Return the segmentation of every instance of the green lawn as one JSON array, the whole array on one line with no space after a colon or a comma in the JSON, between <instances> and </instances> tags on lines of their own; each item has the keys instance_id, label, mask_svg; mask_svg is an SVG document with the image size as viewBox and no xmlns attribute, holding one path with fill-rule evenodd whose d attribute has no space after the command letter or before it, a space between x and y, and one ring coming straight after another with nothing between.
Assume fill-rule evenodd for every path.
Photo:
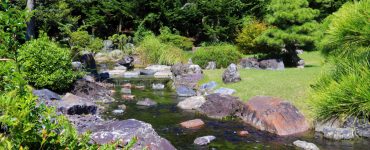
<instances>
[{"instance_id":1,"label":"green lawn","mask_svg":"<svg viewBox=\"0 0 370 150\"><path fill-rule=\"evenodd\" d=\"M306 52L299 56L304 59L306 63L306 67L304 69L290 68L280 71L265 70L243 69L239 70L242 80L241 82L230 84L224 84L222 81L222 74L225 69L211 70L205 70L205 78L199 83L201 84L206 83L211 81L215 81L218 83L218 87L225 87L234 89L238 92L234 95L240 97L244 101L248 101L251 97L259 95L279 97L292 102L310 121L312 118L309 109L309 105L307 101L308 94L310 90L310 85L315 83L315 82L320 76L322 70L322 66L324 62L324 58L320 54L319 52Z\"/></svg>"}]
</instances>

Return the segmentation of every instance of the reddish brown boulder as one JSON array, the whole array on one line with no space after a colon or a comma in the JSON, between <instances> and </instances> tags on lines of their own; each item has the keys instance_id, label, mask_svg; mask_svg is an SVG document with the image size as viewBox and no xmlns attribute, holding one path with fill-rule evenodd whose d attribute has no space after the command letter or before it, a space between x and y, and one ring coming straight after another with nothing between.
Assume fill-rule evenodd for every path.
<instances>
[{"instance_id":1,"label":"reddish brown boulder","mask_svg":"<svg viewBox=\"0 0 370 150\"><path fill-rule=\"evenodd\" d=\"M205 123L200 119L193 119L195 120L191 120L180 123L181 126L185 128L192 129L196 129L202 127Z\"/></svg>"},{"instance_id":2,"label":"reddish brown boulder","mask_svg":"<svg viewBox=\"0 0 370 150\"><path fill-rule=\"evenodd\" d=\"M261 130L264 130L281 136L294 134L303 132L308 130L309 126L305 118L298 110L298 109L288 102L282 100L278 98L268 97L262 96L258 96L250 99L246 104L246 109L244 113L242 113L240 117L247 123Z\"/></svg>"},{"instance_id":3,"label":"reddish brown boulder","mask_svg":"<svg viewBox=\"0 0 370 150\"><path fill-rule=\"evenodd\" d=\"M239 131L236 133L240 136L244 137L250 134L249 133L249 132L245 130L243 131Z\"/></svg>"}]
</instances>

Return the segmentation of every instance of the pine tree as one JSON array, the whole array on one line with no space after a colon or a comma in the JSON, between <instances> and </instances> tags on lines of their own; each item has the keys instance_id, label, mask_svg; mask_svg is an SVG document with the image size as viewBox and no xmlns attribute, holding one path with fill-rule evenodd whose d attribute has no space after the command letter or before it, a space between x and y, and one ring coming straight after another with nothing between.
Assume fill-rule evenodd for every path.
<instances>
[{"instance_id":1,"label":"pine tree","mask_svg":"<svg viewBox=\"0 0 370 150\"><path fill-rule=\"evenodd\" d=\"M279 50L282 50L278 52L284 54L284 61L285 65L290 66L299 66L298 62L301 60L298 56L296 52L297 48L303 48L307 51L314 42L314 32L317 27L317 23L314 19L319 15L319 11L309 8L309 2L306 0L271 0L270 4L267 7L267 14L265 17L265 21L273 27L265 31L262 35L258 37L257 41L261 43L266 44L270 46L275 47Z\"/></svg>"}]
</instances>

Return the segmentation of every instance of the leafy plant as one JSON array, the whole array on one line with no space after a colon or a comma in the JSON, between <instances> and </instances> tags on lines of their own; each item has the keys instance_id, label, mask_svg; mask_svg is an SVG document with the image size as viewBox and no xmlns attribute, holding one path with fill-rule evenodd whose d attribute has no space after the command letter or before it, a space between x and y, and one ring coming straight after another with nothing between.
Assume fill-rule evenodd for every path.
<instances>
[{"instance_id":1,"label":"leafy plant","mask_svg":"<svg viewBox=\"0 0 370 150\"><path fill-rule=\"evenodd\" d=\"M29 83L38 88L48 88L52 90L58 91L62 91L68 89L77 77L77 74L72 71L71 59L69 50L60 47L55 43L49 40L46 35L43 35L37 39L28 42L21 47L18 59L19 59L22 71L25 73L26 78L29 82Z\"/></svg>"},{"instance_id":2,"label":"leafy plant","mask_svg":"<svg viewBox=\"0 0 370 150\"><path fill-rule=\"evenodd\" d=\"M271 49L266 46L268 45L263 45L259 43L256 41L257 37L261 35L262 33L268 29L268 28L266 24L255 19L246 16L244 26L240 32L235 40L239 50L245 54L258 53L268 53Z\"/></svg>"},{"instance_id":3,"label":"leafy plant","mask_svg":"<svg viewBox=\"0 0 370 150\"><path fill-rule=\"evenodd\" d=\"M164 27L160 29L160 35L158 37L163 43L172 44L174 46L176 46L184 50L191 50L193 46L193 43L190 38L184 37L177 34L173 34L169 28L168 27Z\"/></svg>"},{"instance_id":4,"label":"leafy plant","mask_svg":"<svg viewBox=\"0 0 370 150\"><path fill-rule=\"evenodd\" d=\"M128 43L128 37L124 34L115 34L111 36L107 39L112 40L113 44L117 45L118 47L118 49L123 50L125 45Z\"/></svg>"},{"instance_id":5,"label":"leafy plant","mask_svg":"<svg viewBox=\"0 0 370 150\"><path fill-rule=\"evenodd\" d=\"M171 65L175 64L179 62L185 61L185 56L183 51L179 48L169 44L163 43L155 36L153 35L147 35L140 44L137 50L140 56L144 63L149 64L156 64Z\"/></svg>"},{"instance_id":6,"label":"leafy plant","mask_svg":"<svg viewBox=\"0 0 370 150\"><path fill-rule=\"evenodd\" d=\"M194 54L192 58L192 59L194 63L199 65L204 68L207 66L208 62L213 61L217 62L216 63L217 67L221 67L225 68L232 63L237 63L240 59L242 57L241 53L237 50L236 46L231 45L227 44L217 44L219 45L208 46L202 47L197 50Z\"/></svg>"}]
</instances>

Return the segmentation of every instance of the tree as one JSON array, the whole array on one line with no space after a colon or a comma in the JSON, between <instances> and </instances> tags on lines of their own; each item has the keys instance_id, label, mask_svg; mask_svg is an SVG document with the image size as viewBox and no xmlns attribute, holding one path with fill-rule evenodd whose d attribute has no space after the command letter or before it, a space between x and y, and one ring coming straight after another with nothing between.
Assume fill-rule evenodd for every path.
<instances>
[{"instance_id":1,"label":"tree","mask_svg":"<svg viewBox=\"0 0 370 150\"><path fill-rule=\"evenodd\" d=\"M35 37L35 18L33 17L31 17L29 22L27 22L27 30L26 39L29 40ZM35 0L27 0L27 10L29 13L33 11L35 7Z\"/></svg>"},{"instance_id":2,"label":"tree","mask_svg":"<svg viewBox=\"0 0 370 150\"><path fill-rule=\"evenodd\" d=\"M267 7L267 14L265 17L266 22L273 26L273 27L265 31L262 35L258 37L257 41L260 43L266 44L277 48L279 53L284 55L284 61L285 65L290 66L299 66L298 62L301 60L298 56L296 52L297 48L302 48L306 50L313 48L314 38L314 33L318 25L314 19L319 15L319 11L308 7L309 5L308 0L272 0Z\"/></svg>"}]
</instances>

